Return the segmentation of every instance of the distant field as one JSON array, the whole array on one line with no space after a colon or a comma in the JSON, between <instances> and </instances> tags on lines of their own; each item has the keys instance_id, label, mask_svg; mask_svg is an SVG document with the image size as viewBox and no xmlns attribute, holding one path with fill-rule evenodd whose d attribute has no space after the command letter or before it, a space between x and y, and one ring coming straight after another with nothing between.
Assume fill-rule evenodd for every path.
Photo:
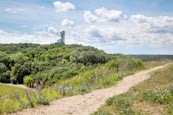
<instances>
[{"instance_id":1,"label":"distant field","mask_svg":"<svg viewBox=\"0 0 173 115\"><path fill-rule=\"evenodd\" d=\"M127 93L109 98L106 102L104 106L103 106L96 112L92 115L120 115L118 114L127 115L172 115L173 113L173 87L173 64L172 64L167 67L157 71L151 74L151 78L132 88Z\"/></svg>"},{"instance_id":2,"label":"distant field","mask_svg":"<svg viewBox=\"0 0 173 115\"><path fill-rule=\"evenodd\" d=\"M143 60L144 61L150 61L155 60L159 61L164 60L173 60L173 55L130 55L130 56L139 58Z\"/></svg>"},{"instance_id":3,"label":"distant field","mask_svg":"<svg viewBox=\"0 0 173 115\"><path fill-rule=\"evenodd\" d=\"M150 68L158 66L163 65L170 62L170 61L167 60L163 61L165 60L160 61L155 60L151 61L145 61L143 62L146 69L150 69Z\"/></svg>"}]
</instances>

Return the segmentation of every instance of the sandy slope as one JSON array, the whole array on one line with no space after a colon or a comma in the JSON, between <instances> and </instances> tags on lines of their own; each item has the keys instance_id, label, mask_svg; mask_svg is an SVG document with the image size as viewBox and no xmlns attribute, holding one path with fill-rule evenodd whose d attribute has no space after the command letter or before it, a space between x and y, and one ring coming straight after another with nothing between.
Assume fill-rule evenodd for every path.
<instances>
[{"instance_id":1,"label":"sandy slope","mask_svg":"<svg viewBox=\"0 0 173 115\"><path fill-rule=\"evenodd\" d=\"M79 95L61 99L51 102L49 106L42 106L35 108L26 109L17 113L12 114L14 115L88 115L92 113L98 109L101 105L105 103L105 100L109 97L123 93L129 90L129 89L142 81L143 81L149 78L149 72L159 69L164 67L165 66L160 66L150 69L135 73L137 74L131 75L126 77L116 85L110 88L97 90L94 91L84 95Z\"/></svg>"}]
</instances>

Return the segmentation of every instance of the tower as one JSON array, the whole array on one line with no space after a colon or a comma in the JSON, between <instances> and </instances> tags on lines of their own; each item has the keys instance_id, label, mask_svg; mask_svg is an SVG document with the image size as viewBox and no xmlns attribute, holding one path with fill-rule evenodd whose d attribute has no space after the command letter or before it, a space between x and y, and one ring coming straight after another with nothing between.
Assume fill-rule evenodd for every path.
<instances>
[{"instance_id":1,"label":"tower","mask_svg":"<svg viewBox=\"0 0 173 115\"><path fill-rule=\"evenodd\" d=\"M63 44L65 44L65 31L63 29L61 32L60 30L61 42Z\"/></svg>"}]
</instances>

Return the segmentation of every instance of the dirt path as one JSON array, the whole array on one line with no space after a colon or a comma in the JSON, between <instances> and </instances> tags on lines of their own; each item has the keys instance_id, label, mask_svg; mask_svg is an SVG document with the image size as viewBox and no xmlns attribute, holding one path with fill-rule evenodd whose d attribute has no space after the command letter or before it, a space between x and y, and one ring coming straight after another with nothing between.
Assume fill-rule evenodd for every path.
<instances>
[{"instance_id":1,"label":"dirt path","mask_svg":"<svg viewBox=\"0 0 173 115\"><path fill-rule=\"evenodd\" d=\"M22 88L26 89L30 89L24 85L20 84L16 84L4 83L0 83L1 84L11 86Z\"/></svg>"},{"instance_id":2,"label":"dirt path","mask_svg":"<svg viewBox=\"0 0 173 115\"><path fill-rule=\"evenodd\" d=\"M135 73L137 74L131 75L126 77L116 85L110 88L97 90L94 91L84 95L79 95L65 98L53 101L54 102L51 102L49 106L42 106L31 109L26 109L17 113L12 114L14 115L88 115L92 113L97 110L100 106L104 104L106 99L112 96L116 95L121 94L129 90L129 88L130 88L149 78L150 77L149 73L152 71L157 70L164 67L165 66L160 66L150 69Z\"/></svg>"}]
</instances>

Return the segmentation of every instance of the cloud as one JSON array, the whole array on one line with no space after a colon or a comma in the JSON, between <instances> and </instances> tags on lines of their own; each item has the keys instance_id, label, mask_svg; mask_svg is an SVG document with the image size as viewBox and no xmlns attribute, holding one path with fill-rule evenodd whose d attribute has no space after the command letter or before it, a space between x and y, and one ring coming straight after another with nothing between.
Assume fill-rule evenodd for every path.
<instances>
[{"instance_id":1,"label":"cloud","mask_svg":"<svg viewBox=\"0 0 173 115\"><path fill-rule=\"evenodd\" d=\"M17 33L19 32L15 33L9 33L3 34L1 35L0 33L1 40L0 38L0 43L33 43L46 44L55 43L59 38L60 37L56 35L45 31L37 31L39 32L35 32L31 34L27 34Z\"/></svg>"},{"instance_id":2,"label":"cloud","mask_svg":"<svg viewBox=\"0 0 173 115\"><path fill-rule=\"evenodd\" d=\"M71 27L75 26L75 23L73 21L66 19L64 19L61 24L64 26Z\"/></svg>"},{"instance_id":3,"label":"cloud","mask_svg":"<svg viewBox=\"0 0 173 115\"><path fill-rule=\"evenodd\" d=\"M173 17L165 16L149 17L139 14L137 15L132 15L131 17L131 21L135 23L141 30L145 32L156 33L161 33L159 34L168 33L172 33L173 35Z\"/></svg>"},{"instance_id":4,"label":"cloud","mask_svg":"<svg viewBox=\"0 0 173 115\"><path fill-rule=\"evenodd\" d=\"M102 38L103 37L99 29L95 26L91 26L87 28L86 31L88 35L89 33L89 36L98 38Z\"/></svg>"},{"instance_id":5,"label":"cloud","mask_svg":"<svg viewBox=\"0 0 173 115\"><path fill-rule=\"evenodd\" d=\"M64 2L64 3L60 1L57 1L53 2L54 7L55 7L57 12L63 12L61 11L65 12L72 9L76 9L74 5L72 3L68 2Z\"/></svg>"},{"instance_id":6,"label":"cloud","mask_svg":"<svg viewBox=\"0 0 173 115\"><path fill-rule=\"evenodd\" d=\"M121 12L123 11L113 10L109 10L103 7L102 8L96 9L95 12L97 15L103 18L108 21L113 21L117 22L122 19L126 19L128 17L126 15Z\"/></svg>"},{"instance_id":7,"label":"cloud","mask_svg":"<svg viewBox=\"0 0 173 115\"><path fill-rule=\"evenodd\" d=\"M15 14L23 11L23 9L19 8L7 8L3 10L7 13L14 14Z\"/></svg>"},{"instance_id":8,"label":"cloud","mask_svg":"<svg viewBox=\"0 0 173 115\"><path fill-rule=\"evenodd\" d=\"M71 33L70 39L71 38L75 40L79 43L80 41L83 44L89 44L87 45L96 44L114 44L116 42L122 41L126 40L122 34L115 31L117 30L115 29L110 26L92 25L84 24L86 25L79 25L75 27Z\"/></svg>"},{"instance_id":9,"label":"cloud","mask_svg":"<svg viewBox=\"0 0 173 115\"><path fill-rule=\"evenodd\" d=\"M90 11L84 11L84 12L83 16L86 22L89 23L93 23L97 22L98 19L97 16L96 16Z\"/></svg>"},{"instance_id":10,"label":"cloud","mask_svg":"<svg viewBox=\"0 0 173 115\"><path fill-rule=\"evenodd\" d=\"M7 35L8 33L3 30L0 29L0 36L3 35Z\"/></svg>"},{"instance_id":11,"label":"cloud","mask_svg":"<svg viewBox=\"0 0 173 115\"><path fill-rule=\"evenodd\" d=\"M84 12L83 16L86 22L89 23L105 22L118 22L123 19L126 19L127 17L126 15L121 12L123 11L113 10L109 10L103 7L102 8L96 9L94 13L90 11L84 11Z\"/></svg>"},{"instance_id":12,"label":"cloud","mask_svg":"<svg viewBox=\"0 0 173 115\"><path fill-rule=\"evenodd\" d=\"M48 28L48 32L54 34L58 34L58 30L54 27L53 26L49 26Z\"/></svg>"}]
</instances>

